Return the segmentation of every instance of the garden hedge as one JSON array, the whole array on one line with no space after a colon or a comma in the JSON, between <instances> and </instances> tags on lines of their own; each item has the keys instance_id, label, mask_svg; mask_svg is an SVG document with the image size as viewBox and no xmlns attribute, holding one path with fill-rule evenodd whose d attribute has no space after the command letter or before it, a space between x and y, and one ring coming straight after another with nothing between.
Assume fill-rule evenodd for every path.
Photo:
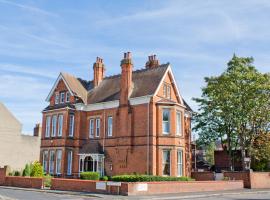
<instances>
[{"instance_id":1,"label":"garden hedge","mask_svg":"<svg viewBox=\"0 0 270 200\"><path fill-rule=\"evenodd\" d=\"M168 176L166 177L162 176L144 175L117 175L112 177L112 181L121 182L150 182L167 181L192 181L195 180L188 177L176 177Z\"/></svg>"}]
</instances>

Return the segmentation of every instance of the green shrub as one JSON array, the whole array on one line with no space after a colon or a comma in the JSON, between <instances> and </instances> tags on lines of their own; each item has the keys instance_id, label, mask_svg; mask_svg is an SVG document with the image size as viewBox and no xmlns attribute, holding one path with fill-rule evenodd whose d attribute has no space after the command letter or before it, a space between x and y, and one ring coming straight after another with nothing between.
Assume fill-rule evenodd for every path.
<instances>
[{"instance_id":1,"label":"green shrub","mask_svg":"<svg viewBox=\"0 0 270 200\"><path fill-rule=\"evenodd\" d=\"M32 166L32 169L30 175L32 177L43 177L43 169L41 164L37 161L35 161Z\"/></svg>"},{"instance_id":2,"label":"green shrub","mask_svg":"<svg viewBox=\"0 0 270 200\"><path fill-rule=\"evenodd\" d=\"M44 180L43 178L44 182L44 186L50 188L51 186L51 178L53 178L49 175L44 176Z\"/></svg>"},{"instance_id":3,"label":"green shrub","mask_svg":"<svg viewBox=\"0 0 270 200\"><path fill-rule=\"evenodd\" d=\"M23 172L22 176L30 176L31 173L29 164L26 164L24 169Z\"/></svg>"},{"instance_id":4,"label":"green shrub","mask_svg":"<svg viewBox=\"0 0 270 200\"><path fill-rule=\"evenodd\" d=\"M14 171L13 175L16 176L21 176L21 172L16 170L17 171Z\"/></svg>"},{"instance_id":5,"label":"green shrub","mask_svg":"<svg viewBox=\"0 0 270 200\"><path fill-rule=\"evenodd\" d=\"M169 176L165 177L161 176L145 175L117 175L119 176L114 176L112 177L112 181L121 182L148 182L165 181L192 181L195 180L188 177L175 177Z\"/></svg>"},{"instance_id":6,"label":"green shrub","mask_svg":"<svg viewBox=\"0 0 270 200\"><path fill-rule=\"evenodd\" d=\"M80 174L80 178L84 180L99 180L99 176L100 176L98 172L83 172Z\"/></svg>"},{"instance_id":7,"label":"green shrub","mask_svg":"<svg viewBox=\"0 0 270 200\"><path fill-rule=\"evenodd\" d=\"M106 176L104 176L99 179L103 181L108 181L110 179Z\"/></svg>"}]
</instances>

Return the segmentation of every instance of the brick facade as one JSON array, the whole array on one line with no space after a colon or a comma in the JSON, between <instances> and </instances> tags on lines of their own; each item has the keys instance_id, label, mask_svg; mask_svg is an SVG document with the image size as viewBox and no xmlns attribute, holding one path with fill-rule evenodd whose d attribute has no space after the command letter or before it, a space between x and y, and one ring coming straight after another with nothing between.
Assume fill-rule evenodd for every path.
<instances>
[{"instance_id":1,"label":"brick facade","mask_svg":"<svg viewBox=\"0 0 270 200\"><path fill-rule=\"evenodd\" d=\"M167 70L158 84L155 94L141 97L131 98L130 94L135 88L132 77L132 64L131 55L127 53L122 61L122 66L121 81L118 82L121 86L118 100L109 102L103 102L92 104L89 101L83 104L84 108L88 106L94 106L89 109L78 109L78 105L81 105L83 100L79 96L71 95L69 102L55 105L55 94L58 94L70 92L70 83L63 78L58 81L49 100L51 109L44 110L43 114L42 129L42 138L40 156L41 163L44 163L44 152L48 152L47 160L47 166L45 171L49 172L50 163L54 165L53 175L56 175L57 162L56 153L55 154L54 162L50 162L50 151L62 150L61 163L61 168L58 176L65 177L70 176L77 177L79 174L81 162L79 155L86 144L89 144L91 149L91 144L99 146L104 155L104 172L106 175L127 174L135 173L144 174L163 175L163 150L169 150L170 154L170 176L178 176L178 166L182 166L182 176L190 176L191 172L191 151L190 144L191 134L190 113L184 103L178 91L171 71ZM63 115L62 135L52 137L51 133L53 129L52 121L53 115L58 116ZM98 77L93 90L97 90L102 86L104 78L104 70L99 68L104 67L103 63L96 69L94 77ZM162 115L164 107L169 110L169 133L165 134L163 132ZM72 174L68 176L68 152L72 151ZM74 132L73 136L69 136L70 130L70 115L74 115ZM50 130L50 134L46 138L46 120L49 115L51 117ZM181 134L177 134L177 116L178 112L181 116ZM168 100L164 97L164 85L170 88L170 96ZM109 128L108 121L109 117L112 117L112 136L108 135ZM94 120L93 129L94 137L90 137L90 119ZM177 152L182 151L182 164L178 165ZM97 136L97 120L99 120L99 136ZM154 70L159 67L153 65L150 70ZM116 102L118 106L108 106ZM143 99L149 98L148 103ZM104 62L100 58L96 61ZM148 90L146 84L143 89ZM59 128L59 124L57 123L57 132ZM94 69L97 65L95 62Z\"/></svg>"}]
</instances>

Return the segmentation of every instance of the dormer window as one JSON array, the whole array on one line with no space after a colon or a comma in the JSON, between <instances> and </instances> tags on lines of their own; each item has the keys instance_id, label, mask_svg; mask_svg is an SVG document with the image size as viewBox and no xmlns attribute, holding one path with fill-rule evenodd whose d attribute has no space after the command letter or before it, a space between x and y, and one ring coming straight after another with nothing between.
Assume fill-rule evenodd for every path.
<instances>
[{"instance_id":1,"label":"dormer window","mask_svg":"<svg viewBox=\"0 0 270 200\"><path fill-rule=\"evenodd\" d=\"M70 93L68 92L66 92L66 102L70 102Z\"/></svg>"},{"instance_id":2,"label":"dormer window","mask_svg":"<svg viewBox=\"0 0 270 200\"><path fill-rule=\"evenodd\" d=\"M59 102L59 93L56 93L55 96L55 104L58 104Z\"/></svg>"},{"instance_id":3,"label":"dormer window","mask_svg":"<svg viewBox=\"0 0 270 200\"><path fill-rule=\"evenodd\" d=\"M65 101L65 92L61 92L60 95L60 103L64 103Z\"/></svg>"}]
</instances>

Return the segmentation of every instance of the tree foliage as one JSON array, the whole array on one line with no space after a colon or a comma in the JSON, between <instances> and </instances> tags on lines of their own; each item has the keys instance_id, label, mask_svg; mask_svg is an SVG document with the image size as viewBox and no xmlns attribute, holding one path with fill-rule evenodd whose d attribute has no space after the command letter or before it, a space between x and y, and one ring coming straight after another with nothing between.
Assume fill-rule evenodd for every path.
<instances>
[{"instance_id":1,"label":"tree foliage","mask_svg":"<svg viewBox=\"0 0 270 200\"><path fill-rule=\"evenodd\" d=\"M249 156L256 156L257 152L255 150L255 140L259 138L263 134L269 133L270 105L270 75L261 73L252 65L254 59L249 57L246 58L234 56L229 62L226 70L221 75L214 77L205 77L206 85L202 90L202 97L193 99L199 104L199 111L194 117L195 127L194 125L194 130L198 132L200 137L200 140L206 144L219 139L224 146L225 144L231 156L232 149L239 147L242 151L242 158Z\"/></svg>"}]
</instances>

